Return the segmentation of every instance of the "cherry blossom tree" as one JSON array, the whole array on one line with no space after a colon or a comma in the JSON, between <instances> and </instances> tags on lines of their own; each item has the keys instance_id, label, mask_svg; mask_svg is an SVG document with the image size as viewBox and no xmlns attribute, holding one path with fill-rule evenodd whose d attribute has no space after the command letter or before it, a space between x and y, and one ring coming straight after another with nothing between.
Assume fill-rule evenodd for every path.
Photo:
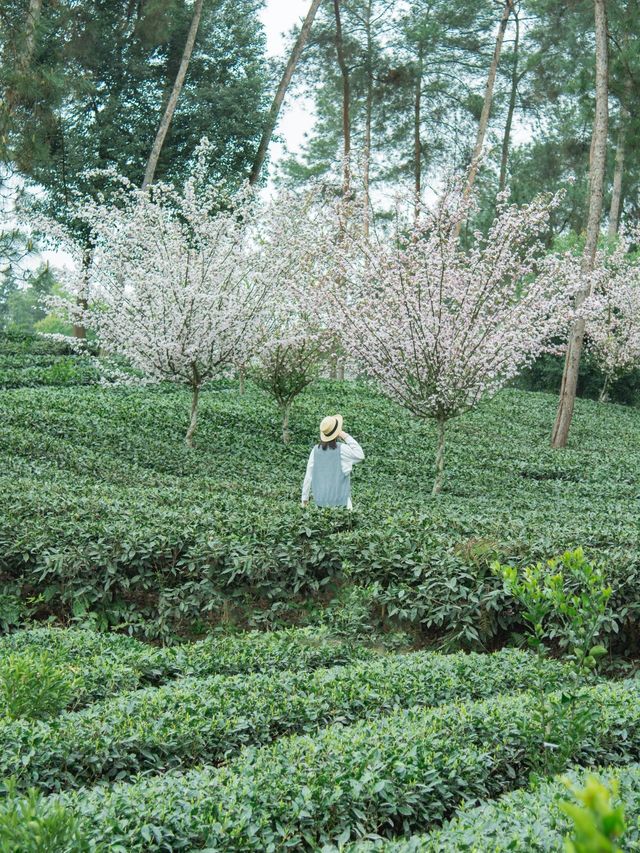
<instances>
[{"instance_id":1,"label":"cherry blossom tree","mask_svg":"<svg viewBox=\"0 0 640 853\"><path fill-rule=\"evenodd\" d=\"M317 378L323 363L335 347L335 335L326 315L308 295L315 292L322 302L322 283L330 277L335 254L336 235L339 231L336 208L327 203L321 185L302 192L281 191L262 212L258 229L260 246L276 283L263 313L266 330L263 336L264 342L253 361L250 372L253 380L276 400L282 417L282 437L285 444L290 441L289 419L292 404L296 397Z\"/></svg>"},{"instance_id":2,"label":"cherry blossom tree","mask_svg":"<svg viewBox=\"0 0 640 853\"><path fill-rule=\"evenodd\" d=\"M83 277L78 263L65 284L74 299L62 306L70 316L94 331L103 350L122 356L150 380L185 384L192 392L191 414L185 442L191 447L197 423L199 397L202 386L234 362L246 362L262 342L265 326L259 319L274 280L266 258L251 233L257 217L254 195L247 189L221 198L221 190L206 183L204 146L191 174L181 189L158 183L145 192L123 181L122 188L108 198L80 204L76 213L89 231L94 249L88 282ZM75 304L78 293L82 293L84 305Z\"/></svg>"},{"instance_id":3,"label":"cherry blossom tree","mask_svg":"<svg viewBox=\"0 0 640 853\"><path fill-rule=\"evenodd\" d=\"M256 384L274 398L280 410L282 418L282 440L287 445L290 441L289 419L292 403L319 375L322 364L326 357L330 342L322 333L313 334L302 328L297 334L279 337L266 343L257 357L257 363L250 373Z\"/></svg>"},{"instance_id":4,"label":"cherry blossom tree","mask_svg":"<svg viewBox=\"0 0 640 853\"><path fill-rule=\"evenodd\" d=\"M621 375L640 364L640 260L629 249L639 239L640 233L636 232L635 236L621 234L615 249L609 256L604 250L597 253L592 274L591 290L593 294L586 306L586 324L588 351L605 376L605 380L600 396L601 401L605 401L609 384Z\"/></svg>"},{"instance_id":5,"label":"cherry blossom tree","mask_svg":"<svg viewBox=\"0 0 640 853\"><path fill-rule=\"evenodd\" d=\"M334 312L345 349L386 394L420 418L434 419L438 428L433 495L442 490L444 471L445 431L447 422L503 388L523 367L531 363L566 326L570 301L581 282L574 258L544 255L541 237L548 226L550 211L560 202L558 197L540 197L522 208L510 204L506 193L499 196L496 216L486 236L476 232L471 249L462 249L456 237L460 222L467 220L475 201L458 182L449 184L432 208L421 207L417 220L412 224L400 202L388 239L355 239L352 246L340 256L335 274L344 287L332 291Z\"/></svg>"}]
</instances>

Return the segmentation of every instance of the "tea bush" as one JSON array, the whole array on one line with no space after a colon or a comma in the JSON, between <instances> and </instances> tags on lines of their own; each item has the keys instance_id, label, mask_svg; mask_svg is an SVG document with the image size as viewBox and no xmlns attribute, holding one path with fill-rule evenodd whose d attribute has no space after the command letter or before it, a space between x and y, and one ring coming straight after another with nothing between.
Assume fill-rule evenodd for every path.
<instances>
[{"instance_id":1,"label":"tea bush","mask_svg":"<svg viewBox=\"0 0 640 853\"><path fill-rule=\"evenodd\" d=\"M377 613L449 647L490 647L521 628L519 612L489 568L494 559L521 567L583 545L586 557L601 568L613 588L605 636L629 650L637 649L640 606L640 563L637 536L637 507L640 479L640 419L633 409L578 400L570 449L557 454L547 444L557 400L549 395L511 391L452 423L446 490L437 500L429 495L434 432L360 383L320 383L297 399L290 446L280 444L275 406L252 385L240 396L234 383L220 381L203 394L199 446L191 453L182 443L189 402L181 391L162 389L47 388L5 391L0 398L0 584L20 592L35 617L49 614L169 639L222 621L270 626L306 620L312 600L325 601L346 583L375 588ZM354 473L355 513L304 511L297 506L305 462L320 416L335 409L345 411L348 429L362 442L368 458Z\"/></svg>"},{"instance_id":2,"label":"tea bush","mask_svg":"<svg viewBox=\"0 0 640 853\"><path fill-rule=\"evenodd\" d=\"M578 401L569 449L559 454L548 446L556 396L512 390L450 424L446 491L431 497L435 433L362 383L321 382L296 398L289 445L282 445L277 407L257 387L220 379L203 393L197 449L183 446L189 403L186 393L167 386L107 389L94 383L95 361L47 341L0 337L0 484L0 632L43 621L75 626L20 629L0 638L0 853L226 850L336 850L355 843L423 850L558 850L569 827L553 776L571 765L604 766L621 778L620 794L630 819L622 846L637 847L638 768L619 768L640 759L640 681L599 682L594 663L609 650L637 654L640 634L640 552L637 523L640 476L640 416L630 408ZM365 449L367 461L354 472L355 512L301 510L299 488L320 417L338 409ZM529 626L540 656L507 649L491 654L387 653L404 644L491 649L522 640ZM560 664L552 656L569 651L574 660Z\"/></svg>"},{"instance_id":3,"label":"tea bush","mask_svg":"<svg viewBox=\"0 0 640 853\"><path fill-rule=\"evenodd\" d=\"M0 655L15 653L46 651L58 660L68 662L88 669L92 666L95 658L104 658L140 668L152 667L159 650L132 637L114 633L104 633L91 630L53 627L49 626L18 630L0 637Z\"/></svg>"},{"instance_id":4,"label":"tea bush","mask_svg":"<svg viewBox=\"0 0 640 853\"><path fill-rule=\"evenodd\" d=\"M0 390L14 388L44 386L69 386L94 384L100 381L100 372L90 354L80 355L74 352L70 345L64 342L35 335L18 333L5 333L0 336ZM89 352L93 351L93 345L88 344Z\"/></svg>"},{"instance_id":5,"label":"tea bush","mask_svg":"<svg viewBox=\"0 0 640 853\"><path fill-rule=\"evenodd\" d=\"M384 840L357 843L349 847L349 853L370 853L381 850L390 853L481 853L489 850L493 853L547 853L564 851L564 838L570 833L572 822L561 806L571 797L564 782L569 781L577 787L585 783L585 770L576 770L565 775L564 780L540 781L531 789L522 789L505 795L495 801L461 808L453 819L442 828L425 835L392 841ZM609 788L613 781L620 786L616 799L624 806L627 825L623 840L626 850L635 850L640 844L640 765L632 764L627 767L610 767L589 771L588 775L594 773Z\"/></svg>"},{"instance_id":6,"label":"tea bush","mask_svg":"<svg viewBox=\"0 0 640 853\"><path fill-rule=\"evenodd\" d=\"M27 332L5 330L0 335L0 358L4 357L27 358L31 356L45 356L49 358L53 358L61 356L71 355L75 352L69 342L58 338L53 338Z\"/></svg>"},{"instance_id":7,"label":"tea bush","mask_svg":"<svg viewBox=\"0 0 640 853\"><path fill-rule=\"evenodd\" d=\"M71 386L95 384L100 381L100 373L91 359L83 356L69 356L54 358L33 356L27 359L0 359L0 390L26 387L49 386Z\"/></svg>"},{"instance_id":8,"label":"tea bush","mask_svg":"<svg viewBox=\"0 0 640 853\"><path fill-rule=\"evenodd\" d=\"M535 697L522 693L482 701L443 705L437 708L396 711L377 720L366 720L350 726L332 725L311 736L305 735L282 738L266 748L249 748L222 769L206 768L139 780L132 783L60 795L53 799L81 817L81 825L93 844L108 844L111 851L216 849L220 850L321 849L324 844L343 844L373 832L389 836L423 831L445 820L464 800L485 799L524 785L548 746L546 726L539 726ZM571 760L586 763L621 764L639 760L640 754L640 685L636 682L600 685L586 689L582 700L593 708L595 725L576 747ZM560 719L564 710L559 700L556 711Z\"/></svg>"},{"instance_id":9,"label":"tea bush","mask_svg":"<svg viewBox=\"0 0 640 853\"><path fill-rule=\"evenodd\" d=\"M570 819L573 825L570 834L565 840L565 853L591 853L594 849L602 853L623 853L623 849L617 845L626 830L623 805L612 801L618 796L618 784L616 780L610 782L610 787L605 786L595 775L589 775L583 788L572 786L571 791L574 801L565 801L560 804L560 808Z\"/></svg>"},{"instance_id":10,"label":"tea bush","mask_svg":"<svg viewBox=\"0 0 640 853\"><path fill-rule=\"evenodd\" d=\"M0 802L0 853L68 853L88 853L89 847L86 839L80 830L78 819L59 804L48 801L35 790L30 792L23 798Z\"/></svg>"},{"instance_id":11,"label":"tea bush","mask_svg":"<svg viewBox=\"0 0 640 853\"><path fill-rule=\"evenodd\" d=\"M70 668L59 665L51 655L45 652L12 654L0 658L0 726L4 717L11 720L19 718L42 719L55 715L68 706L75 691L75 680L73 672Z\"/></svg>"},{"instance_id":12,"label":"tea bush","mask_svg":"<svg viewBox=\"0 0 640 853\"><path fill-rule=\"evenodd\" d=\"M372 658L375 654L362 645L335 640L327 629L295 629L270 633L248 632L238 636L211 636L201 641L165 648L155 648L130 637L84 630L49 629L22 630L0 638L0 692L2 685L4 661L11 661L14 669L29 668L34 660L44 657L56 672L61 671L73 678L73 687L66 701L66 707L78 708L117 693L136 689L140 686L163 683L179 676L235 675L240 673L306 670L351 663ZM31 695L29 686L25 700L29 704ZM32 716L26 713L12 716ZM46 700L46 687L42 691Z\"/></svg>"},{"instance_id":13,"label":"tea bush","mask_svg":"<svg viewBox=\"0 0 640 853\"><path fill-rule=\"evenodd\" d=\"M0 685L5 662L11 661L16 669L34 670L34 661L42 660L47 661L51 669L62 674L70 683L70 688L58 710L66 708L80 708L92 702L119 692L137 689L146 679L151 680L154 674L159 674L160 668L154 661L157 656L156 650L128 637L116 635L102 635L89 631L44 628L18 631L0 638ZM46 687L36 684L32 686L46 695ZM31 716L28 714L17 714L13 716ZM31 687L26 690L29 696Z\"/></svg>"},{"instance_id":14,"label":"tea bush","mask_svg":"<svg viewBox=\"0 0 640 853\"><path fill-rule=\"evenodd\" d=\"M64 714L48 724L0 723L0 778L13 774L23 787L34 784L45 790L69 789L103 780L123 780L140 771L154 772L201 763L218 764L247 744L267 744L276 737L297 732L313 731L333 721L350 722L387 713L396 708L438 704L458 698L480 698L506 691L524 691L535 679L544 679L549 690L561 687L568 676L567 668L555 661L542 661L527 653L508 650L491 655L463 654L448 656L419 653L390 656L377 661L313 672L249 675L180 680L158 689L149 689L125 695L74 714Z\"/></svg>"}]
</instances>

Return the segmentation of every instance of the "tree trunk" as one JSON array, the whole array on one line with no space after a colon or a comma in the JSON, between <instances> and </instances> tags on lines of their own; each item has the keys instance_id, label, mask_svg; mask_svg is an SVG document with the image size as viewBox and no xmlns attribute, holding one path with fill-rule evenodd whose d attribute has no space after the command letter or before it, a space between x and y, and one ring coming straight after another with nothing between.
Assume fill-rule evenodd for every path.
<instances>
[{"instance_id":1,"label":"tree trunk","mask_svg":"<svg viewBox=\"0 0 640 853\"><path fill-rule=\"evenodd\" d=\"M506 183L506 176L510 143L511 132L517 97L517 89L520 81L520 77L518 73L519 59L519 49L520 29L519 16L518 11L514 8L515 32L513 63L510 94L506 121L502 144L499 183L499 192L503 191Z\"/></svg>"},{"instance_id":2,"label":"tree trunk","mask_svg":"<svg viewBox=\"0 0 640 853\"><path fill-rule=\"evenodd\" d=\"M476 140L471 160L470 168L464 193L466 199L473 188L479 165L479 160L482 153L492 104L494 86L505 33L509 17L514 7L514 0L506 0L496 39L493 57L489 70L485 91L483 106L480 117ZM455 229L456 236L459 236L463 222L459 222Z\"/></svg>"},{"instance_id":3,"label":"tree trunk","mask_svg":"<svg viewBox=\"0 0 640 853\"><path fill-rule=\"evenodd\" d=\"M190 424L185 437L186 444L189 448L193 448L193 437L197 428L197 423L198 407L200 388L200 384L194 384L192 387L192 394L191 413Z\"/></svg>"},{"instance_id":4,"label":"tree trunk","mask_svg":"<svg viewBox=\"0 0 640 853\"><path fill-rule=\"evenodd\" d=\"M333 4L336 29L335 41L338 65L342 81L342 122L343 144L343 174L342 197L345 203L350 199L351 193L351 128L350 105L351 101L349 69L346 62L340 8L340 0L333 0ZM331 378L341 381L344 379L344 367L341 359L338 355L331 370ZM366 161L367 155L365 152L365 173L367 169ZM365 208L365 221L367 218L367 208ZM366 146L366 131L365 133L365 148ZM366 189L365 191L365 205L366 203ZM365 223L365 231L368 227ZM369 179L365 178L365 183Z\"/></svg>"},{"instance_id":5,"label":"tree trunk","mask_svg":"<svg viewBox=\"0 0 640 853\"><path fill-rule=\"evenodd\" d=\"M21 74L27 74L32 61L36 43L36 35L42 11L42 0L29 0L28 6L24 22L23 37L18 43L18 50L9 57L9 51L3 55L3 61L7 64L14 62L16 67ZM21 99L19 89L9 88L6 94L6 112L9 116L19 105Z\"/></svg>"},{"instance_id":6,"label":"tree trunk","mask_svg":"<svg viewBox=\"0 0 640 853\"><path fill-rule=\"evenodd\" d=\"M618 131L618 135L611 201L609 214L608 235L611 238L615 237L618 231L620 217L622 194L622 184L624 169L626 134L626 127L630 114L626 107L622 106L620 114L620 126Z\"/></svg>"},{"instance_id":7,"label":"tree trunk","mask_svg":"<svg viewBox=\"0 0 640 853\"><path fill-rule=\"evenodd\" d=\"M244 367L240 367L238 371L239 385L239 391L240 395L244 395L245 391L245 371Z\"/></svg>"},{"instance_id":8,"label":"tree trunk","mask_svg":"<svg viewBox=\"0 0 640 853\"><path fill-rule=\"evenodd\" d=\"M146 166L142 187L143 190L153 183L155 173L163 145L177 105L185 80L195 41L202 13L203 0L195 0L191 23L177 75L154 141Z\"/></svg>"},{"instance_id":9,"label":"tree trunk","mask_svg":"<svg viewBox=\"0 0 640 853\"><path fill-rule=\"evenodd\" d=\"M414 107L414 191L415 195L414 210L414 218L417 220L419 214L421 197L422 181L422 154L421 131L421 110L422 90L423 60L422 47L420 47L416 80Z\"/></svg>"},{"instance_id":10,"label":"tree trunk","mask_svg":"<svg viewBox=\"0 0 640 853\"><path fill-rule=\"evenodd\" d=\"M620 122L618 134L612 192L609 214L608 235L611 239L616 236L618 231L620 218L622 199L622 184L624 172L627 127L630 117L630 104L633 93L633 78L628 72L625 81L623 98L620 105ZM624 48L628 49L629 38L627 29L624 35ZM630 14L630 4L627 4L627 13Z\"/></svg>"},{"instance_id":11,"label":"tree trunk","mask_svg":"<svg viewBox=\"0 0 640 853\"><path fill-rule=\"evenodd\" d=\"M89 272L92 260L92 248L86 247L83 252L82 262L83 272L83 288L82 292L78 297L76 301L78 306L84 310L88 308L88 286ZM73 324L73 337L79 340L86 340L86 328L80 323Z\"/></svg>"},{"instance_id":12,"label":"tree trunk","mask_svg":"<svg viewBox=\"0 0 640 853\"><path fill-rule=\"evenodd\" d=\"M86 328L81 323L73 324L72 333L74 338L78 340L86 340ZM77 304L81 309L85 310L87 307L87 301L82 298L77 298Z\"/></svg>"},{"instance_id":13,"label":"tree trunk","mask_svg":"<svg viewBox=\"0 0 640 853\"><path fill-rule=\"evenodd\" d=\"M606 375L604 383L599 396L599 402L606 402L607 398L607 393L610 380L610 375Z\"/></svg>"},{"instance_id":14,"label":"tree trunk","mask_svg":"<svg viewBox=\"0 0 640 853\"><path fill-rule=\"evenodd\" d=\"M589 174L589 204L585 246L582 261L582 269L586 274L592 270L596 253L602 213L608 126L608 33L606 0L594 0L596 45L596 100ZM574 409L579 367L585 332L585 319L579 319L575 323L569 336L560 393L558 411L552 435L552 446L557 449L566 446ZM580 306L591 293L588 285L576 298L576 307Z\"/></svg>"},{"instance_id":15,"label":"tree trunk","mask_svg":"<svg viewBox=\"0 0 640 853\"><path fill-rule=\"evenodd\" d=\"M342 121L343 143L343 200L348 199L350 194L351 174L350 154L351 150L350 101L350 84L349 71L345 60L340 8L340 0L333 0L336 29L336 35L335 40L338 64L342 81Z\"/></svg>"},{"instance_id":16,"label":"tree trunk","mask_svg":"<svg viewBox=\"0 0 640 853\"><path fill-rule=\"evenodd\" d=\"M31 63L35 49L36 35L37 28L40 20L42 8L42 0L29 0L29 4L28 8L24 34L24 46L19 61L20 68L23 72L27 70Z\"/></svg>"},{"instance_id":17,"label":"tree trunk","mask_svg":"<svg viewBox=\"0 0 640 853\"><path fill-rule=\"evenodd\" d=\"M371 20L372 2L368 0L365 21L367 47L366 52L366 77L367 85L366 89L364 142L363 159L363 190L364 194L363 203L363 230L365 238L369 238L370 226L370 171L372 140L373 85Z\"/></svg>"},{"instance_id":18,"label":"tree trunk","mask_svg":"<svg viewBox=\"0 0 640 853\"><path fill-rule=\"evenodd\" d=\"M250 185L254 185L258 182L277 120L285 95L310 32L315 17L322 0L313 0L293 48L286 67L277 89L270 111L268 115L252 168L249 180Z\"/></svg>"},{"instance_id":19,"label":"tree trunk","mask_svg":"<svg viewBox=\"0 0 640 853\"><path fill-rule=\"evenodd\" d=\"M435 461L435 477L432 492L432 497L440 494L443 485L444 477L445 439L446 418L443 416L439 416L436 421L437 423L437 447Z\"/></svg>"},{"instance_id":20,"label":"tree trunk","mask_svg":"<svg viewBox=\"0 0 640 853\"><path fill-rule=\"evenodd\" d=\"M290 439L289 420L291 404L292 403L288 402L281 407L283 419L282 420L282 435L283 443L288 444L290 443Z\"/></svg>"}]
</instances>

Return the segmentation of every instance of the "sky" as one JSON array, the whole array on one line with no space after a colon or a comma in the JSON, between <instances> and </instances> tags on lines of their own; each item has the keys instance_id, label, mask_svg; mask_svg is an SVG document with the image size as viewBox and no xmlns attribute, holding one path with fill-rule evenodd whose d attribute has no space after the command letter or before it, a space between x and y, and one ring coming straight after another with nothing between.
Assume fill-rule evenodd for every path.
<instances>
[{"instance_id":1,"label":"sky","mask_svg":"<svg viewBox=\"0 0 640 853\"><path fill-rule=\"evenodd\" d=\"M284 61L290 47L287 36L293 26L303 20L309 8L309 0L266 0L266 4L261 14L261 18L264 24L267 42L267 52L269 56L280 58ZM305 133L309 131L313 124L313 105L309 99L297 97L292 98L290 91L285 98L276 133L283 138L287 148L294 152L299 150L304 143ZM278 142L272 142L270 152L272 164L277 162L284 154L284 146Z\"/></svg>"}]
</instances>

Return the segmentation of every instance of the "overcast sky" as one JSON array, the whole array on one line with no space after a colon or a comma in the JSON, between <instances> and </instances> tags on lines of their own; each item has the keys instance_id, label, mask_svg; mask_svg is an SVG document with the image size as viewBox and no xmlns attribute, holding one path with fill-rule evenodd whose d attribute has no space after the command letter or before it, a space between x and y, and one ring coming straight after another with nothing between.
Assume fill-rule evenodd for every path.
<instances>
[{"instance_id":1,"label":"overcast sky","mask_svg":"<svg viewBox=\"0 0 640 853\"><path fill-rule=\"evenodd\" d=\"M266 5L261 14L265 29L267 41L267 53L272 56L284 59L289 47L286 36L294 25L303 19L309 9L309 0L266 0ZM313 107L308 99L294 98L290 90L285 99L276 132L283 137L289 150L294 151L298 150L304 141L304 134L309 131L313 123ZM283 146L278 143L272 143L271 152L271 161L276 163L283 152Z\"/></svg>"}]
</instances>

